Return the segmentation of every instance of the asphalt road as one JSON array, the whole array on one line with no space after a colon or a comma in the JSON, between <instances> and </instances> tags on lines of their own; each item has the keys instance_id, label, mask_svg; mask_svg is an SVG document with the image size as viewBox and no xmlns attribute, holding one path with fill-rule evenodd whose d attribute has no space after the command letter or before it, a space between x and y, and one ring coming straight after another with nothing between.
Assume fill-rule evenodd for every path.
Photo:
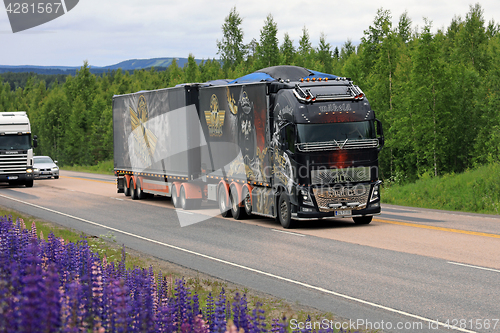
<instances>
[{"instance_id":1,"label":"asphalt road","mask_svg":"<svg viewBox=\"0 0 500 333\"><path fill-rule=\"evenodd\" d=\"M355 225L349 219L308 222L293 230L285 230L272 219L260 218L239 221L221 218L214 207L188 212L175 210L168 199L158 198L136 201L117 193L114 177L62 171L59 180L37 180L33 188L0 186L0 205L97 236L112 232L119 243L153 256L238 284L352 320L351 330L360 324L387 332L500 332L500 217L450 212L383 205L383 214L366 226Z\"/></svg>"}]
</instances>

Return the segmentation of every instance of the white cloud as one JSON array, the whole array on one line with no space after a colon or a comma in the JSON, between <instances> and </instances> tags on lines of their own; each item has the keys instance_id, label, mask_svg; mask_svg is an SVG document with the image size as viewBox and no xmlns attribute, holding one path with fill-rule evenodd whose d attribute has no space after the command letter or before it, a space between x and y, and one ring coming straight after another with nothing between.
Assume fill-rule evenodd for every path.
<instances>
[{"instance_id":1,"label":"white cloud","mask_svg":"<svg viewBox=\"0 0 500 333\"><path fill-rule=\"evenodd\" d=\"M308 30L313 46L317 45L321 32L325 33L329 44L340 47L348 38L357 44L375 17L378 8L383 8L391 11L394 24L398 22L400 15L406 10L414 26L423 27L423 16L432 21L434 30L447 27L454 16L465 17L471 3L461 0L418 0L399 2L385 0L376 2L368 1L353 2L320 0L308 2L294 0L286 1L254 1L226 0L215 2L196 0L188 1L138 0L111 0L105 1L81 0L75 8L62 17L45 24L20 33L12 34L6 12L0 9L0 39L3 51L0 60L1 65L58 65L77 66L88 60L91 65L100 66L110 65L130 58L187 57L191 52L197 58L217 58L216 40L222 38L221 26L234 5L243 20L242 26L246 44L253 38L258 39L267 14L271 13L278 26L278 36L281 41L286 31L297 46L304 25ZM500 7L495 0L486 0L481 3L486 21L500 21Z\"/></svg>"}]
</instances>

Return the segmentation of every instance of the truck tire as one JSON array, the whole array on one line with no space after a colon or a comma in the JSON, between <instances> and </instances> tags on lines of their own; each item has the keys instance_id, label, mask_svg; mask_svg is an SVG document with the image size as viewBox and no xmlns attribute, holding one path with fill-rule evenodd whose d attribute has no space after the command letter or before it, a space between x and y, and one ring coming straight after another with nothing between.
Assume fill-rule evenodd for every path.
<instances>
[{"instance_id":1,"label":"truck tire","mask_svg":"<svg viewBox=\"0 0 500 333\"><path fill-rule=\"evenodd\" d=\"M231 216L231 212L229 204L226 201L226 195L225 186L221 185L218 190L218 203L220 212L222 217L229 217Z\"/></svg>"},{"instance_id":2,"label":"truck tire","mask_svg":"<svg viewBox=\"0 0 500 333\"><path fill-rule=\"evenodd\" d=\"M133 188L131 187L131 196L132 200L137 200L139 199L139 195L138 188L139 186L137 181L136 184L135 188ZM131 186L132 184L133 180L131 180Z\"/></svg>"},{"instance_id":3,"label":"truck tire","mask_svg":"<svg viewBox=\"0 0 500 333\"><path fill-rule=\"evenodd\" d=\"M172 192L171 197L172 203L175 209L176 208L180 208L180 203L179 196L177 194L177 188L176 186L172 186Z\"/></svg>"},{"instance_id":4,"label":"truck tire","mask_svg":"<svg viewBox=\"0 0 500 333\"><path fill-rule=\"evenodd\" d=\"M180 194L179 198L180 206L183 210L190 210L193 208L192 201L188 199L186 199L186 195L184 186L181 186Z\"/></svg>"},{"instance_id":5,"label":"truck tire","mask_svg":"<svg viewBox=\"0 0 500 333\"><path fill-rule=\"evenodd\" d=\"M236 188L232 188L231 193L230 191L231 209L231 213L234 219L239 220L243 219L245 216L245 210L244 208L239 206L239 202L238 194Z\"/></svg>"},{"instance_id":6,"label":"truck tire","mask_svg":"<svg viewBox=\"0 0 500 333\"><path fill-rule=\"evenodd\" d=\"M137 198L140 200L146 199L147 195L142 189L142 187L139 179L138 178L136 186L137 194Z\"/></svg>"},{"instance_id":7,"label":"truck tire","mask_svg":"<svg viewBox=\"0 0 500 333\"><path fill-rule=\"evenodd\" d=\"M28 187L33 187L34 182L33 180L29 180L25 182L25 186Z\"/></svg>"},{"instance_id":8,"label":"truck tire","mask_svg":"<svg viewBox=\"0 0 500 333\"><path fill-rule=\"evenodd\" d=\"M283 228L288 229L294 228L295 226L295 221L291 219L291 206L289 198L286 192L282 192L279 197L277 210L277 220L279 221Z\"/></svg>"},{"instance_id":9,"label":"truck tire","mask_svg":"<svg viewBox=\"0 0 500 333\"><path fill-rule=\"evenodd\" d=\"M369 224L372 220L373 216L359 216L357 217L353 217L353 221L357 224L363 225L364 224Z\"/></svg>"},{"instance_id":10,"label":"truck tire","mask_svg":"<svg viewBox=\"0 0 500 333\"><path fill-rule=\"evenodd\" d=\"M243 203L246 215L249 216L253 215L252 214L252 203L249 191L247 187L244 187L242 191Z\"/></svg>"},{"instance_id":11,"label":"truck tire","mask_svg":"<svg viewBox=\"0 0 500 333\"><path fill-rule=\"evenodd\" d=\"M124 195L127 196L131 196L131 188L130 184L132 181L131 177L128 182L126 177L124 180L125 180L125 184Z\"/></svg>"}]
</instances>

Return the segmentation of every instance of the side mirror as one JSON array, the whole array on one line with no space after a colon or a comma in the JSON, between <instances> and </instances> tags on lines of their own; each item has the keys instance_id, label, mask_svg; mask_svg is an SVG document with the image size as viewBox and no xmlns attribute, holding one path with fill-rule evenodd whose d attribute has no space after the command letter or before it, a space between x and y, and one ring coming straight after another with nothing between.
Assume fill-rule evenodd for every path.
<instances>
[{"instance_id":1,"label":"side mirror","mask_svg":"<svg viewBox=\"0 0 500 333\"><path fill-rule=\"evenodd\" d=\"M378 137L379 144L378 151L381 151L385 143L385 142L382 125L381 121L377 119L375 119L376 123L377 123L376 130Z\"/></svg>"},{"instance_id":2,"label":"side mirror","mask_svg":"<svg viewBox=\"0 0 500 333\"><path fill-rule=\"evenodd\" d=\"M38 136L34 135L33 140L33 146L35 149L38 145L37 141L37 137Z\"/></svg>"}]
</instances>

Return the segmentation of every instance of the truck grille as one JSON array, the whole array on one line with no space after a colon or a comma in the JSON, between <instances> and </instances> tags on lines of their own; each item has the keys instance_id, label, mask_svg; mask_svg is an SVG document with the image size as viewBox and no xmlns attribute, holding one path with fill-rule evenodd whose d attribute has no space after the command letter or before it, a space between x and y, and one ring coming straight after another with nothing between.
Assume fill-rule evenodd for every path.
<instances>
[{"instance_id":1,"label":"truck grille","mask_svg":"<svg viewBox=\"0 0 500 333\"><path fill-rule=\"evenodd\" d=\"M370 191L370 185L366 184L359 184L354 186L337 186L318 188L313 188L313 193L315 197L318 207L321 212L329 212L338 209L352 209L356 210L365 208L367 204ZM360 204L352 207L347 207L349 203L356 203L356 202ZM329 205L337 205L342 204L342 208L333 208Z\"/></svg>"},{"instance_id":2,"label":"truck grille","mask_svg":"<svg viewBox=\"0 0 500 333\"><path fill-rule=\"evenodd\" d=\"M311 184L316 185L322 184L325 185L339 183L350 183L365 182L370 181L371 177L371 167L350 167L341 169L340 168L322 169L315 169L311 170Z\"/></svg>"},{"instance_id":3,"label":"truck grille","mask_svg":"<svg viewBox=\"0 0 500 333\"><path fill-rule=\"evenodd\" d=\"M297 144L298 150L304 152L331 150L354 149L377 148L379 144L378 139L364 139L362 140L355 140L335 141L319 142L301 143Z\"/></svg>"},{"instance_id":4,"label":"truck grille","mask_svg":"<svg viewBox=\"0 0 500 333\"><path fill-rule=\"evenodd\" d=\"M0 153L0 174L13 174L26 173L26 171L28 156L27 154L10 154Z\"/></svg>"}]
</instances>

